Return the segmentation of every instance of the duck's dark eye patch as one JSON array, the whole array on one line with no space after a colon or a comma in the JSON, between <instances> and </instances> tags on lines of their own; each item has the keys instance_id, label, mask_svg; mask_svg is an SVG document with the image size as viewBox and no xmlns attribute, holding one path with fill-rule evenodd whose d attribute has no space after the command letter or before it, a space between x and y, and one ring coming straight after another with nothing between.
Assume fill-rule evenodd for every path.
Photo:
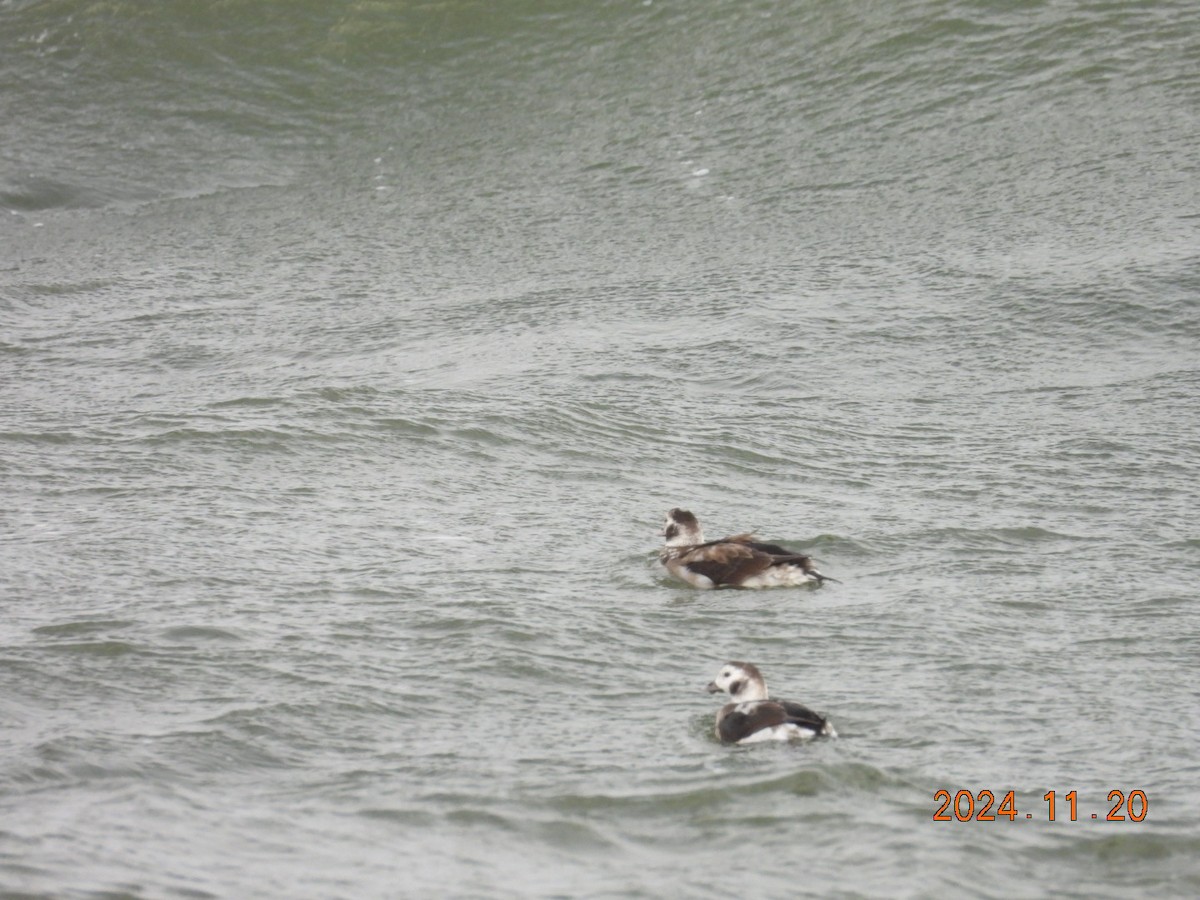
<instances>
[{"instance_id":1,"label":"duck's dark eye patch","mask_svg":"<svg viewBox=\"0 0 1200 900\"><path fill-rule=\"evenodd\" d=\"M736 694L740 692L744 686L744 682L740 680L731 683L729 687L729 692L732 694Z\"/></svg>"},{"instance_id":2,"label":"duck's dark eye patch","mask_svg":"<svg viewBox=\"0 0 1200 900\"><path fill-rule=\"evenodd\" d=\"M675 537L678 533L679 529L676 525L672 523L666 527L664 533L667 538L671 538Z\"/></svg>"}]
</instances>

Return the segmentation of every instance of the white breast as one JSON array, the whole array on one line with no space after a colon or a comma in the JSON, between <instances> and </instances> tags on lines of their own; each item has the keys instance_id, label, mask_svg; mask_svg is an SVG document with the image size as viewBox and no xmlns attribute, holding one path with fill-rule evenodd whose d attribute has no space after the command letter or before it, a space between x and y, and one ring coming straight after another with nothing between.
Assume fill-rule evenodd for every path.
<instances>
[{"instance_id":1,"label":"white breast","mask_svg":"<svg viewBox=\"0 0 1200 900\"><path fill-rule=\"evenodd\" d=\"M739 740L737 744L746 744L770 741L786 741L800 739L810 739L815 736L814 732L808 729L799 727L790 723L786 723L761 729L746 737Z\"/></svg>"},{"instance_id":2,"label":"white breast","mask_svg":"<svg viewBox=\"0 0 1200 900\"><path fill-rule=\"evenodd\" d=\"M671 574L696 588L705 589L711 589L714 585L712 579L700 573L693 571L684 564L676 560L670 560L664 565Z\"/></svg>"},{"instance_id":3,"label":"white breast","mask_svg":"<svg viewBox=\"0 0 1200 900\"><path fill-rule=\"evenodd\" d=\"M796 586L814 583L819 583L819 579L805 572L798 567L784 566L774 566L741 582L740 586L748 588L761 588L785 586Z\"/></svg>"}]
</instances>

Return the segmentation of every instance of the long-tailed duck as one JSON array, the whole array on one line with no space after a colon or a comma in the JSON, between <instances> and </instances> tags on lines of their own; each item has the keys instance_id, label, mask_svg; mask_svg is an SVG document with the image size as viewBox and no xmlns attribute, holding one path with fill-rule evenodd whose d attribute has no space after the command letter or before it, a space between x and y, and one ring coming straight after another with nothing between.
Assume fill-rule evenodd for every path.
<instances>
[{"instance_id":1,"label":"long-tailed duck","mask_svg":"<svg viewBox=\"0 0 1200 900\"><path fill-rule=\"evenodd\" d=\"M837 581L817 571L810 557L776 545L755 541L750 532L706 542L695 514L675 507L668 512L661 534L665 537L665 545L660 555L660 561L670 574L697 588L710 588L728 586L747 588L805 585L818 586L827 580Z\"/></svg>"},{"instance_id":2,"label":"long-tailed duck","mask_svg":"<svg viewBox=\"0 0 1200 900\"><path fill-rule=\"evenodd\" d=\"M714 681L706 687L709 693L727 692L732 701L723 706L716 716L716 733L721 742L744 744L770 740L808 739L820 735L837 737L835 728L826 718L795 702L769 699L765 680L756 665L743 662L730 661L723 666Z\"/></svg>"}]
</instances>

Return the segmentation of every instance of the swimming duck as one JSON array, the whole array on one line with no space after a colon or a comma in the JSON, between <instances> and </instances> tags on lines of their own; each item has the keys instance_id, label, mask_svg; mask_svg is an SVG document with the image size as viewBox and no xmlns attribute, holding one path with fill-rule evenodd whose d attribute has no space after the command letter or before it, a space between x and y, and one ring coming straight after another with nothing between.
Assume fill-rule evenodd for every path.
<instances>
[{"instance_id":1,"label":"swimming duck","mask_svg":"<svg viewBox=\"0 0 1200 900\"><path fill-rule=\"evenodd\" d=\"M769 699L766 682L758 668L750 663L731 661L722 666L715 679L706 687L709 693L726 692L732 701L723 706L716 716L716 733L721 742L743 744L772 740L809 739L819 735L836 737L837 733L829 720L797 702Z\"/></svg>"},{"instance_id":2,"label":"swimming duck","mask_svg":"<svg viewBox=\"0 0 1200 900\"><path fill-rule=\"evenodd\" d=\"M660 561L670 574L697 588L712 588L726 586L748 588L806 585L818 586L827 580L837 581L818 572L810 557L777 545L755 541L752 534L746 533L706 542L696 516L688 510L673 508L668 513L661 533L665 539L665 545L660 554Z\"/></svg>"}]
</instances>

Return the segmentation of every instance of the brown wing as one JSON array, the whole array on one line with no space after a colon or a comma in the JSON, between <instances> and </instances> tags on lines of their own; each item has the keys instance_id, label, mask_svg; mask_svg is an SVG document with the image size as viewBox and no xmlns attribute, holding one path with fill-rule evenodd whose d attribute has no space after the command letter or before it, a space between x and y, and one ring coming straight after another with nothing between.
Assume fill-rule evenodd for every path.
<instances>
[{"instance_id":1,"label":"brown wing","mask_svg":"<svg viewBox=\"0 0 1200 900\"><path fill-rule=\"evenodd\" d=\"M730 536L711 543L737 543L770 555L785 556L795 556L795 552L781 546L762 542L756 541L753 533L744 533Z\"/></svg>"},{"instance_id":2,"label":"brown wing","mask_svg":"<svg viewBox=\"0 0 1200 900\"><path fill-rule=\"evenodd\" d=\"M776 565L793 566L818 579L819 583L830 581L841 583L838 579L827 576L818 571L811 557L778 545L754 541L752 533L734 536L725 540L740 543L750 548L774 557L772 564Z\"/></svg>"},{"instance_id":3,"label":"brown wing","mask_svg":"<svg viewBox=\"0 0 1200 900\"><path fill-rule=\"evenodd\" d=\"M718 735L723 742L735 743L762 729L786 723L789 719L785 710L780 704L770 701L761 701L752 703L729 704L723 709L718 724Z\"/></svg>"},{"instance_id":4,"label":"brown wing","mask_svg":"<svg viewBox=\"0 0 1200 900\"><path fill-rule=\"evenodd\" d=\"M729 584L739 584L746 579L765 570L775 562L775 558L739 542L714 543L702 545L679 561L688 568L711 579L714 586Z\"/></svg>"},{"instance_id":5,"label":"brown wing","mask_svg":"<svg viewBox=\"0 0 1200 900\"><path fill-rule=\"evenodd\" d=\"M820 733L826 724L826 718L799 703L783 700L774 701L780 706L786 715L786 721L799 726L811 729L815 732Z\"/></svg>"}]
</instances>

